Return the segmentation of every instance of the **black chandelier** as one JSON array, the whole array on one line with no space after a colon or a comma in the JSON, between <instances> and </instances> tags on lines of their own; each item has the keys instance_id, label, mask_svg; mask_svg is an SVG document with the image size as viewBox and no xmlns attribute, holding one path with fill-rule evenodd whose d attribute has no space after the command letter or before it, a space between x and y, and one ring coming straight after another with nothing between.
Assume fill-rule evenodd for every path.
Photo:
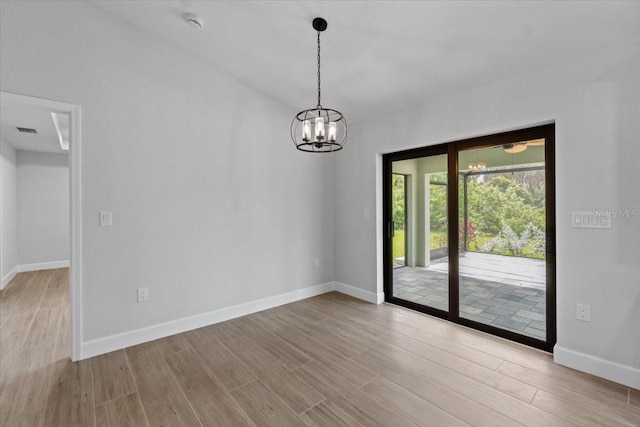
<instances>
[{"instance_id":1,"label":"black chandelier","mask_svg":"<svg viewBox=\"0 0 640 427\"><path fill-rule=\"evenodd\" d=\"M291 137L297 149L302 151L319 153L340 151L344 146L347 138L347 125L344 116L337 110L322 107L321 100L320 57L320 33L326 30L327 26L327 22L322 18L315 18L313 21L313 27L317 32L317 107L302 111L295 116L291 125Z\"/></svg>"}]
</instances>

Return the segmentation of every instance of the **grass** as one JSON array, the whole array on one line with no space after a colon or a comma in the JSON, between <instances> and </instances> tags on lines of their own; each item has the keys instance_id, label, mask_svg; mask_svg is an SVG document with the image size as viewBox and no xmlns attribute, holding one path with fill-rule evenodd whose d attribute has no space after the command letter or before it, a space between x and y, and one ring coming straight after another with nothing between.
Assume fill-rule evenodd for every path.
<instances>
[{"instance_id":1,"label":"grass","mask_svg":"<svg viewBox=\"0 0 640 427\"><path fill-rule=\"evenodd\" d=\"M393 238L393 259L405 256L405 234L404 230L395 230Z\"/></svg>"},{"instance_id":2,"label":"grass","mask_svg":"<svg viewBox=\"0 0 640 427\"><path fill-rule=\"evenodd\" d=\"M393 257L394 259L405 256L405 230L396 230L394 234L393 241ZM440 248L441 247L446 247L447 243L447 233L443 231L444 232L431 232L430 247L431 250Z\"/></svg>"},{"instance_id":3,"label":"grass","mask_svg":"<svg viewBox=\"0 0 640 427\"><path fill-rule=\"evenodd\" d=\"M437 249L443 247L447 247L448 241L447 231L431 231L430 236L430 249L432 250Z\"/></svg>"}]
</instances>

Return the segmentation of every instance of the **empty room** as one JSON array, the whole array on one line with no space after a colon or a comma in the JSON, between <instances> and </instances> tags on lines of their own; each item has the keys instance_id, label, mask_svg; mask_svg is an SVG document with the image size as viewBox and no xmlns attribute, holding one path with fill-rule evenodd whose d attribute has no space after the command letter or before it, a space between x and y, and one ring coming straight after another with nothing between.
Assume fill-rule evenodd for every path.
<instances>
[{"instance_id":1,"label":"empty room","mask_svg":"<svg viewBox=\"0 0 640 427\"><path fill-rule=\"evenodd\" d=\"M0 426L640 426L640 1L86 1L0 1L0 192Z\"/></svg>"}]
</instances>

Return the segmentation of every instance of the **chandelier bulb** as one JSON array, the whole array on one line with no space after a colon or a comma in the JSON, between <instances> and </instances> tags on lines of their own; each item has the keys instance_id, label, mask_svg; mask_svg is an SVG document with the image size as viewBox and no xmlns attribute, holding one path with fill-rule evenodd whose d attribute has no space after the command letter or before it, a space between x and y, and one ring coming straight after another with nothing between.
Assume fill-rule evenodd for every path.
<instances>
[{"instance_id":1,"label":"chandelier bulb","mask_svg":"<svg viewBox=\"0 0 640 427\"><path fill-rule=\"evenodd\" d=\"M324 118L322 117L317 117L315 120L315 139L316 141L320 141L324 140L325 136Z\"/></svg>"},{"instance_id":2,"label":"chandelier bulb","mask_svg":"<svg viewBox=\"0 0 640 427\"><path fill-rule=\"evenodd\" d=\"M309 142L311 137L311 125L309 120L305 120L303 121L302 132L302 140L305 142Z\"/></svg>"},{"instance_id":3,"label":"chandelier bulb","mask_svg":"<svg viewBox=\"0 0 640 427\"><path fill-rule=\"evenodd\" d=\"M329 142L335 142L336 140L336 136L337 132L336 123L334 122L329 122L328 133L328 138Z\"/></svg>"}]
</instances>

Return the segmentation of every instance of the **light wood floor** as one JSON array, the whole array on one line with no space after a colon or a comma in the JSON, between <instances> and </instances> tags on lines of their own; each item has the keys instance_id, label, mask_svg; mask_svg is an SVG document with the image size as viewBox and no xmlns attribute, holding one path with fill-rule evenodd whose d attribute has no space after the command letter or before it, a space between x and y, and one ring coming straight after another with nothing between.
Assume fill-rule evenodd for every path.
<instances>
[{"instance_id":1,"label":"light wood floor","mask_svg":"<svg viewBox=\"0 0 640 427\"><path fill-rule=\"evenodd\" d=\"M278 426L520 426L640 426L640 392L554 364L548 354L387 304L376 306L336 293L332 293L75 363L69 361L68 271L63 269L19 274L1 294L1 372L0 421L2 426Z\"/></svg>"}]
</instances>

